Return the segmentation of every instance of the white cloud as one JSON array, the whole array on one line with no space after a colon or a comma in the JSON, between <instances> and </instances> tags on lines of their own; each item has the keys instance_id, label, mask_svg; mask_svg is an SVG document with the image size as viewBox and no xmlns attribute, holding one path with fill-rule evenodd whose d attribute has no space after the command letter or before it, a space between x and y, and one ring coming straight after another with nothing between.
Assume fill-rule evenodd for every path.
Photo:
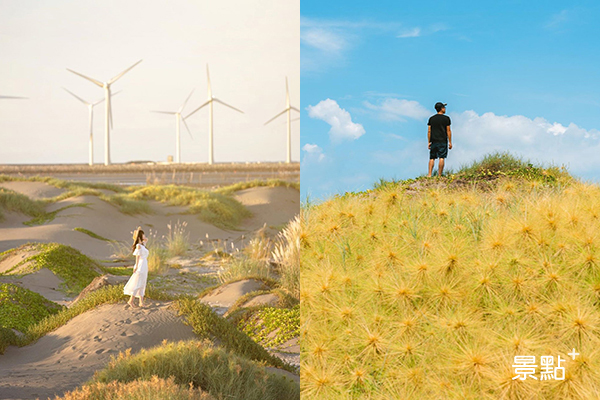
<instances>
[{"instance_id":1,"label":"white cloud","mask_svg":"<svg viewBox=\"0 0 600 400\"><path fill-rule=\"evenodd\" d=\"M309 28L311 29L306 29L301 32L301 42L304 44L322 51L340 53L347 47L347 42L343 35L339 33L321 28Z\"/></svg>"},{"instance_id":2,"label":"white cloud","mask_svg":"<svg viewBox=\"0 0 600 400\"><path fill-rule=\"evenodd\" d=\"M325 160L325 155L321 147L315 144L306 143L301 149L306 153L303 160L303 163L308 163L315 162L319 163Z\"/></svg>"},{"instance_id":3,"label":"white cloud","mask_svg":"<svg viewBox=\"0 0 600 400\"><path fill-rule=\"evenodd\" d=\"M453 130L453 140L454 148L449 156L460 163L466 163L480 158L485 154L496 151L508 151L533 161L547 165L566 165L575 175L590 176L600 167L600 159L597 155L600 151L600 131L594 129L588 130L581 128L572 122L566 126L556 122L552 123L543 118L539 117L532 119L520 115L508 116L500 116L490 112L480 115L473 111L466 111L459 114L451 114Z\"/></svg>"},{"instance_id":4,"label":"white cloud","mask_svg":"<svg viewBox=\"0 0 600 400\"><path fill-rule=\"evenodd\" d=\"M421 28L417 27L405 31L397 36L399 38L408 38L417 37L421 36Z\"/></svg>"},{"instance_id":5,"label":"white cloud","mask_svg":"<svg viewBox=\"0 0 600 400\"><path fill-rule=\"evenodd\" d=\"M379 113L380 118L387 120L396 120L403 121L404 117L421 120L429 116L433 112L430 112L419 103L417 101L392 98L388 98L376 105L366 101L363 103L366 107Z\"/></svg>"},{"instance_id":6,"label":"white cloud","mask_svg":"<svg viewBox=\"0 0 600 400\"><path fill-rule=\"evenodd\" d=\"M365 133L365 130L361 124L352 122L350 113L344 109L340 108L336 101L329 99L327 99L320 102L316 105L307 107L308 114L311 118L320 119L332 126L329 132L330 138L333 142L339 142L345 140L356 140Z\"/></svg>"},{"instance_id":7,"label":"white cloud","mask_svg":"<svg viewBox=\"0 0 600 400\"><path fill-rule=\"evenodd\" d=\"M556 14L552 15L545 25L545 28L550 29L557 29L561 27L572 19L572 11L565 9Z\"/></svg>"}]
</instances>

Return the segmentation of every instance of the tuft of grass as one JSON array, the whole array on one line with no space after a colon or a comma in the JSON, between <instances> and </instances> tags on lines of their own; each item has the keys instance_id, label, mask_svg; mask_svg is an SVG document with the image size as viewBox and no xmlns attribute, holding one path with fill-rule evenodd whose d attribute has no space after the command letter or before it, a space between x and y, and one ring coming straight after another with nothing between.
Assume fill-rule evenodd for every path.
<instances>
[{"instance_id":1,"label":"tuft of grass","mask_svg":"<svg viewBox=\"0 0 600 400\"><path fill-rule=\"evenodd\" d=\"M176 306L180 315L185 315L187 322L199 337L209 339L215 339L219 341L220 345L238 355L257 361L266 363L275 367L286 369L291 372L295 372L294 368L268 353L265 349L236 328L232 323L216 314L210 307L196 299L184 296L177 300Z\"/></svg>"},{"instance_id":2,"label":"tuft of grass","mask_svg":"<svg viewBox=\"0 0 600 400\"><path fill-rule=\"evenodd\" d=\"M151 349L144 349L132 356L128 353L121 353L110 361L108 367L95 374L94 381L104 383L113 381L129 382L136 380L151 380L153 375L165 379L172 376L175 383L186 386L190 384L208 393L218 399L271 400L300 399L299 386L286 377L269 373L263 366L221 349L213 347L209 341L183 341L175 343L165 343Z\"/></svg>"},{"instance_id":3,"label":"tuft of grass","mask_svg":"<svg viewBox=\"0 0 600 400\"><path fill-rule=\"evenodd\" d=\"M3 354L6 348L11 345L18 345L18 338L14 331L10 328L5 327L0 325L0 355Z\"/></svg>"},{"instance_id":4,"label":"tuft of grass","mask_svg":"<svg viewBox=\"0 0 600 400\"><path fill-rule=\"evenodd\" d=\"M100 399L113 400L121 399L134 400L215 400L215 397L199 389L194 388L192 383L187 389L184 384L180 385L175 382L175 377L171 376L166 379L154 375L147 379L141 379L131 380L125 383L120 381L102 382L92 382L82 387L66 393L60 397L56 396L53 400L96 400Z\"/></svg>"},{"instance_id":5,"label":"tuft of grass","mask_svg":"<svg viewBox=\"0 0 600 400\"><path fill-rule=\"evenodd\" d=\"M77 231L83 233L91 237L99 240L106 241L110 242L111 240L97 234L87 229L79 227L77 227L72 230Z\"/></svg>"},{"instance_id":6,"label":"tuft of grass","mask_svg":"<svg viewBox=\"0 0 600 400\"><path fill-rule=\"evenodd\" d=\"M277 266L276 270L279 276L280 283L280 287L290 295L299 300L300 292L300 259L301 243L304 236L302 229L303 228L300 216L296 216L279 234L272 253L274 262Z\"/></svg>"},{"instance_id":7,"label":"tuft of grass","mask_svg":"<svg viewBox=\"0 0 600 400\"><path fill-rule=\"evenodd\" d=\"M275 280L275 276L267 262L254 260L244 257L239 257L233 258L227 264L226 268L219 272L218 279L223 283L227 283L237 281L244 279L255 279L267 282L271 286Z\"/></svg>"},{"instance_id":8,"label":"tuft of grass","mask_svg":"<svg viewBox=\"0 0 600 400\"><path fill-rule=\"evenodd\" d=\"M189 235L186 231L187 221L179 222L179 219L174 226L171 222L167 225L168 233L165 238L165 246L168 251L170 257L184 255L190 247Z\"/></svg>"},{"instance_id":9,"label":"tuft of grass","mask_svg":"<svg viewBox=\"0 0 600 400\"><path fill-rule=\"evenodd\" d=\"M19 248L32 247L37 253L23 260L6 273L8 273L26 263L31 263L27 273L34 272L45 267L54 273L64 281L62 289L68 294L72 295L78 293L86 287L95 277L99 276L99 272L101 268L100 264L73 248L69 246L57 243L28 243Z\"/></svg>"},{"instance_id":10,"label":"tuft of grass","mask_svg":"<svg viewBox=\"0 0 600 400\"><path fill-rule=\"evenodd\" d=\"M234 184L226 186L221 187L214 190L214 192L226 195L232 194L238 191L256 187L283 187L292 188L300 190L300 184L297 182L291 182L278 179L271 179L267 180L256 180L245 182L241 182Z\"/></svg>"},{"instance_id":11,"label":"tuft of grass","mask_svg":"<svg viewBox=\"0 0 600 400\"><path fill-rule=\"evenodd\" d=\"M225 229L234 229L245 218L251 216L250 211L232 197L217 193L189 187L172 185L151 185L133 189L126 197L135 200L154 200L176 206L187 206L189 214L196 214L203 221Z\"/></svg>"},{"instance_id":12,"label":"tuft of grass","mask_svg":"<svg viewBox=\"0 0 600 400\"><path fill-rule=\"evenodd\" d=\"M30 220L22 223L29 226L43 225L47 223L53 221L58 213L64 210L75 207L88 207L90 203L80 203L76 204L71 204L50 212L44 212Z\"/></svg>"},{"instance_id":13,"label":"tuft of grass","mask_svg":"<svg viewBox=\"0 0 600 400\"><path fill-rule=\"evenodd\" d=\"M5 188L0 188L0 221L5 219L3 212L19 212L35 218L39 218L45 214L45 204L41 201L31 199L27 196Z\"/></svg>"}]
</instances>

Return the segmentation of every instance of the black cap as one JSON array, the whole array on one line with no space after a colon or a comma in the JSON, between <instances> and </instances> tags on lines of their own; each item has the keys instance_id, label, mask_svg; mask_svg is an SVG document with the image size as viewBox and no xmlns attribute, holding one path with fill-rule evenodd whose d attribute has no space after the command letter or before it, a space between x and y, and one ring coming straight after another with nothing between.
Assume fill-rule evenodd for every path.
<instances>
[{"instance_id":1,"label":"black cap","mask_svg":"<svg viewBox=\"0 0 600 400\"><path fill-rule=\"evenodd\" d=\"M438 110L438 112L448 104L446 103L437 102L434 107L437 112Z\"/></svg>"}]
</instances>

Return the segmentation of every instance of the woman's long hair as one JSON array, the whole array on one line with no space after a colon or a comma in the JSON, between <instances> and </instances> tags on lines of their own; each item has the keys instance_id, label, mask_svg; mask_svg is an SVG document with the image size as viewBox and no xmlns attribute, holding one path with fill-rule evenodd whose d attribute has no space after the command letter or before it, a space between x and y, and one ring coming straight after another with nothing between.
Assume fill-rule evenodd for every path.
<instances>
[{"instance_id":1,"label":"woman's long hair","mask_svg":"<svg viewBox=\"0 0 600 400\"><path fill-rule=\"evenodd\" d=\"M134 242L132 246L132 252L135 251L136 247L136 246L138 243L142 243L142 235L144 235L144 231L140 228L142 227L138 227L134 232L133 237Z\"/></svg>"}]
</instances>

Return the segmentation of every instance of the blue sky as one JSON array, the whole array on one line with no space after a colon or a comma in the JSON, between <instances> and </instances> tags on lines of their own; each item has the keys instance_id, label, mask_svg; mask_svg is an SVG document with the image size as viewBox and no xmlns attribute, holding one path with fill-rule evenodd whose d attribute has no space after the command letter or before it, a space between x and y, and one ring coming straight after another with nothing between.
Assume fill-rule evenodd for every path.
<instances>
[{"instance_id":1,"label":"blue sky","mask_svg":"<svg viewBox=\"0 0 600 400\"><path fill-rule=\"evenodd\" d=\"M301 54L302 166L301 189L303 198L321 199L335 193L368 189L379 178L409 178L425 173L428 159L426 123L436 101L448 102L447 112L452 120L454 150L450 150L446 165L454 169L491 151L507 150L537 162L566 166L574 174L587 180L600 181L600 24L600 4L594 1L564 2L552 1L454 2L362 1L327 1L301 0Z\"/></svg>"}]
</instances>

